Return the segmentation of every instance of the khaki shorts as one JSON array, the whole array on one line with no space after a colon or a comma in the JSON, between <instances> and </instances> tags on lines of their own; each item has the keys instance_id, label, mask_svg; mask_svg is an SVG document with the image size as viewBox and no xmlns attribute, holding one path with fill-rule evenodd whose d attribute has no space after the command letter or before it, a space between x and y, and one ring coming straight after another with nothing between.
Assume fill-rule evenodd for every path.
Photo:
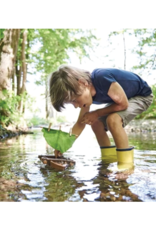
<instances>
[{"instance_id":1,"label":"khaki shorts","mask_svg":"<svg viewBox=\"0 0 156 230\"><path fill-rule=\"evenodd\" d=\"M123 123L123 127L124 127L132 120L138 115L147 110L151 104L153 100L153 94L150 95L146 97L141 96L137 96L130 99L129 100L129 105L127 109L122 111L116 112L122 119ZM99 119L104 125L104 127L106 131L108 130L106 120L109 115L101 117ZM106 107L112 104L113 103L110 103L106 105Z\"/></svg>"}]
</instances>

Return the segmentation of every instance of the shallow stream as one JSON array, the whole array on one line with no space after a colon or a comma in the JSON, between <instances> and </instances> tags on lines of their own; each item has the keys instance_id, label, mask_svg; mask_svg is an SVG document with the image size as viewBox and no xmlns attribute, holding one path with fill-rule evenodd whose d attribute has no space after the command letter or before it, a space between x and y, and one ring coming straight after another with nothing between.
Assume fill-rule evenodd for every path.
<instances>
[{"instance_id":1,"label":"shallow stream","mask_svg":"<svg viewBox=\"0 0 156 230\"><path fill-rule=\"evenodd\" d=\"M35 130L33 135L22 135L18 137L6 140L0 143L0 201L10 201L29 202L46 201L85 202L90 201L94 202L107 201L133 201L156 202L156 132L130 133L129 136L129 140L131 145L135 146L134 155L134 168L129 170L121 171L116 170L117 168L117 162L106 164L102 160L100 150L90 127L87 127L83 133L76 141L71 149L64 154L65 157L69 157L76 162L75 166L64 171L59 171L50 168L42 163L37 155L52 154L53 150L46 143L43 137L41 130Z\"/></svg>"}]
</instances>

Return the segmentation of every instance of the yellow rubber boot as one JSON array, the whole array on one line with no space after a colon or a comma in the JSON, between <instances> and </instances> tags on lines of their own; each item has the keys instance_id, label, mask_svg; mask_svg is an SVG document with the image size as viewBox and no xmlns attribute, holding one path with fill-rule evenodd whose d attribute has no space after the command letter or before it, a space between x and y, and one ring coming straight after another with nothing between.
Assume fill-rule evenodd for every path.
<instances>
[{"instance_id":1,"label":"yellow rubber boot","mask_svg":"<svg viewBox=\"0 0 156 230\"><path fill-rule=\"evenodd\" d=\"M117 159L118 165L118 169L122 169L123 170L128 169L132 169L134 166L133 161L134 163L134 147L132 146L128 147L130 148L124 149L116 149L117 153Z\"/></svg>"},{"instance_id":2,"label":"yellow rubber boot","mask_svg":"<svg viewBox=\"0 0 156 230\"><path fill-rule=\"evenodd\" d=\"M117 162L117 161L116 146L110 146L106 147L99 147L101 148L101 152L102 160L106 163L110 163Z\"/></svg>"}]
</instances>

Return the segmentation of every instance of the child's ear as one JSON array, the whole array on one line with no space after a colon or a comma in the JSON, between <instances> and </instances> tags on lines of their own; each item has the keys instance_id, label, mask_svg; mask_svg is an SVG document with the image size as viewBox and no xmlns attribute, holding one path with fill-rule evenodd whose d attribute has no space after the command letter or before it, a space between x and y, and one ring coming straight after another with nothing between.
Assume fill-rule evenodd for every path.
<instances>
[{"instance_id":1,"label":"child's ear","mask_svg":"<svg viewBox=\"0 0 156 230\"><path fill-rule=\"evenodd\" d=\"M88 83L85 79L81 78L77 80L79 81L78 82L80 86L88 86Z\"/></svg>"}]
</instances>

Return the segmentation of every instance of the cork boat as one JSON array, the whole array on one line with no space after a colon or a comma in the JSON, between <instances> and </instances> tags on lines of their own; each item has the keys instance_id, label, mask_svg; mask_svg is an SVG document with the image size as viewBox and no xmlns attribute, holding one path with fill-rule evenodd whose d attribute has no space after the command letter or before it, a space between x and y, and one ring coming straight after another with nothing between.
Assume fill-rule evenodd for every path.
<instances>
[{"instance_id":1,"label":"cork boat","mask_svg":"<svg viewBox=\"0 0 156 230\"><path fill-rule=\"evenodd\" d=\"M75 165L75 161L71 160L70 158L66 158L62 156L57 158L54 157L56 156L50 155L39 155L38 158L45 164L51 167L52 168L60 170L64 170L69 167L71 167Z\"/></svg>"}]
</instances>

